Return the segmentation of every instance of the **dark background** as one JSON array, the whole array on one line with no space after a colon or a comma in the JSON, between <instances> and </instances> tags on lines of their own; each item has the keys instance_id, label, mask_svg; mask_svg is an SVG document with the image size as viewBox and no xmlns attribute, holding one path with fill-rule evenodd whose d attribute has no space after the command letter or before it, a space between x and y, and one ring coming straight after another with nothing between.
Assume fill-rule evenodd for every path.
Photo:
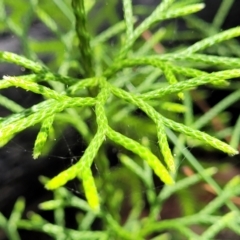
<instances>
[{"instance_id":1,"label":"dark background","mask_svg":"<svg viewBox=\"0 0 240 240\"><path fill-rule=\"evenodd\" d=\"M80 155L84 148L78 135L73 129L68 129L63 135L57 143L50 156L36 160L32 160L32 154L33 144L37 134L37 128L29 130L19 134L8 144L4 147L0 149L0 211L8 217L16 200L20 196L26 197L27 207L26 212L29 210L38 211L37 204L51 197L51 192L44 190L43 185L39 183L38 176L42 175L51 177L55 175L60 171L71 165L72 157ZM1 94L9 97L24 107L28 107L42 100L39 96L28 93L20 89L12 89L1 90ZM0 47L1 51L9 51L17 53L21 53L21 46L17 38L10 33L6 32L0 35ZM240 0L235 2L226 19L223 25L223 30L240 25L239 8L240 10ZM221 1L211 0L207 0L205 9L198 13L200 17L208 22L211 22ZM0 78L4 75L18 75L27 73L16 65L0 63ZM39 22L35 22L31 28L30 34L35 37L41 39L47 38L52 34ZM216 91L211 92L208 102L211 107L229 93L222 91ZM32 233L31 237L23 230L21 238L26 239L51 239L45 235ZM148 0L134 0L134 4L148 4L153 6L160 1ZM239 113L239 108L230 109L234 122ZM11 112L0 106L0 113L1 117L6 116ZM220 161L225 157L222 155L218 155L214 158ZM0 240L6 239L0 230ZM43 56L42 61L47 62L49 58ZM183 27L180 20L179 28ZM46 217L51 219L51 213ZM239 156L235 160L239 162ZM118 12L121 13L121 8Z\"/></svg>"}]
</instances>

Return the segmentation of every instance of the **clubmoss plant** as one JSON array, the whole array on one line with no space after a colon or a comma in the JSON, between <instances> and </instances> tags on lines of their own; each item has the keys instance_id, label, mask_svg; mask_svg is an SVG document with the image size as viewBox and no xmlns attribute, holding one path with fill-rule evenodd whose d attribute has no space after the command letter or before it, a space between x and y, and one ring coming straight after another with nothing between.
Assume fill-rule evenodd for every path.
<instances>
[{"instance_id":1,"label":"clubmoss plant","mask_svg":"<svg viewBox=\"0 0 240 240\"><path fill-rule=\"evenodd\" d=\"M234 90L224 99L204 115L196 119L193 113L193 101L190 95L191 90L207 84L213 88L230 87L228 80L240 78L239 45L233 38L240 36L240 27L219 31L229 8L234 1L223 1L211 26L202 28L205 22L192 15L204 8L204 3L197 1L186 1L163 0L143 21L135 17L137 12L146 11L140 6L133 6L131 0L122 0L124 19L117 22L111 11L115 11L115 1L109 1L107 6L100 4L96 10L98 2L80 0L43 1L31 0L17 11L14 1L0 1L0 6L2 23L1 27L10 31L19 38L23 47L23 55L4 51L0 52L0 61L15 64L32 72L28 74L19 76L4 76L0 83L0 89L17 87L42 95L43 101L26 109L6 97L1 96L0 103L14 113L0 120L0 146L5 146L16 134L40 123L40 129L34 145L33 158L36 159L42 154L46 155L51 141L50 135L58 129L58 124L71 125L77 130L87 146L79 161L49 180L42 178L46 188L54 191L54 199L39 205L41 209L54 211L55 224L50 223L35 213L31 213L28 220L20 219L24 208L24 201L21 197L17 202L9 220L0 214L0 225L10 239L20 239L16 228L36 230L44 232L56 239L151 239L169 239L166 234L176 231L189 239L213 239L216 234L226 227L239 235L239 209L231 202L231 198L240 194L239 177L234 178L222 188L211 176L218 170L213 167L204 169L184 144L215 148L232 156L238 153L236 149L239 143L240 119L231 130L233 136L229 144L214 135L213 130L209 128L209 121L240 98L240 90ZM201 181L209 184L218 196L199 211L191 210L189 215L167 220L159 220L163 204L171 195L184 190ZM167 20L182 17L186 23L198 30L201 39L192 44L171 49L158 43L166 41L171 34L171 23L167 26L162 24ZM136 182L131 188L131 209L123 225L119 211L124 200L123 196L125 191L114 185L117 178L125 175L129 182ZM27 36L34 17L44 23L55 37L41 42ZM123 152L117 156L124 167L112 177L107 154L107 146L116 146ZM64 218L64 208L70 206L81 210L86 213L76 217L80 229L70 229L65 227ZM77 177L80 181L87 201L82 200L63 187L69 181ZM183 156L195 170L195 174L185 178L177 171ZM143 185L150 208L148 217L141 219L144 203L141 189ZM39 58L39 53L52 53L54 57L49 64L44 64ZM153 179L154 174L165 184L160 193L156 193ZM102 231L91 231L91 225L98 216L103 223ZM100 28L99 19L102 24L109 13L110 27L97 34ZM202 225L206 226L201 236L194 232L189 225ZM102 175L94 176L91 168L94 161ZM27 24L20 24L18 11L22 14L28 13L24 19ZM231 210L223 216L220 209L224 204ZM217 51L221 48L222 52L230 51L233 56L223 55ZM199 130L208 125L209 133ZM150 39L143 41L145 34L150 34ZM13 11L11 16L7 11L8 6ZM191 37L187 32L180 36ZM100 194L98 188L106 188ZM86 123L90 116L92 123ZM142 117L138 116L137 112L141 111ZM209 72L209 67L215 70ZM179 119L179 112L183 118ZM173 143L170 148L169 141Z\"/></svg>"}]
</instances>

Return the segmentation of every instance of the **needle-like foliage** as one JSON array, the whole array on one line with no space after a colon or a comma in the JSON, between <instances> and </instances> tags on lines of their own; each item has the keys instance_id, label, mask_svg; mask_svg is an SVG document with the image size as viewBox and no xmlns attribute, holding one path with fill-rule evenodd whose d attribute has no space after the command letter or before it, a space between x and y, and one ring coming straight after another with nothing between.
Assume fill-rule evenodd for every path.
<instances>
[{"instance_id":1,"label":"needle-like foliage","mask_svg":"<svg viewBox=\"0 0 240 240\"><path fill-rule=\"evenodd\" d=\"M221 44L222 48L229 49L228 41L240 36L240 26L225 31L208 33L204 32L204 37L191 45L169 51L162 45L163 53L154 53L153 49L160 43L151 39L164 40L169 29L164 29L163 21L183 16L190 23L194 24L194 18L186 17L203 9L205 5L196 1L185 1L163 0L148 17L141 21L135 18L134 7L131 0L122 0L124 20L115 23L113 18L109 28L94 36L94 25L108 16L104 11L105 6L96 13L94 6L98 1L72 0L70 5L68 0L44 1L31 0L28 7L24 3L21 10L16 9L14 1L0 0L1 25L18 37L24 46L22 55L4 51L0 51L0 60L30 70L31 74L16 76L4 76L0 83L0 89L18 87L42 96L43 101L26 109L2 95L0 103L14 113L0 120L0 146L4 146L17 134L32 126L41 126L34 145L33 158L37 158L44 153L45 146L50 142L49 134L58 128L59 123L71 124L87 144L86 149L76 163L49 180L43 180L47 189L56 191L57 195L62 197L40 204L41 209L58 211L57 208L76 207L88 213L79 225L79 231L48 223L40 215L32 214L29 220L19 220L19 215L13 219L12 215L22 212L23 199L18 200L9 221L0 214L0 226L4 228L9 239L20 239L16 227L42 231L57 239L145 239L155 233L168 230L178 231L189 239L213 239L220 230L230 226L239 215L239 211L229 199L239 194L239 178L235 178L222 189L218 185L211 176L216 172L216 168L204 169L186 148L185 142L194 142L203 147L215 148L231 156L238 154L239 134L240 128L239 119L233 131L233 138L229 144L213 136L212 131L204 132L199 130L215 116L240 98L240 92L236 90L230 100L225 99L221 109L217 106L194 122L191 99L189 93L200 86L205 85L218 87L240 78L240 56L221 56L207 51ZM131 220L140 217L143 204L138 203L129 216L125 227L103 207L112 195L102 197L97 187L109 179L106 172L110 171L107 156L107 148L113 145L125 152L117 156L124 166L145 186L151 207L148 220L139 222L133 230ZM203 180L210 184L218 196L198 213L169 220L157 221L164 201L173 194ZM28 12L25 20L30 28L34 14L55 36L54 40L40 42L27 36L27 30L20 24L18 11L22 14ZM62 187L76 176L81 181L87 202L79 199ZM183 154L198 172L185 179L178 178L179 160ZM212 25L213 30L219 29L222 23L221 18L226 15L223 6L231 7L224 0ZM96 232L90 231L90 225L97 216L103 219L108 228ZM189 225L202 223L210 225L200 237L190 229ZM53 53L55 59L47 67L39 58L41 52ZM158 195L154 192L153 173L166 185ZM91 168L94 162L105 170L103 180L95 177ZM232 210L223 216L215 215L224 203ZM141 38L149 31L153 31L153 36L148 43L144 43ZM182 112L186 121L180 120L175 113ZM232 230L238 232L239 221L232 226ZM89 126L86 122L90 113L92 121ZM7 7L12 8L12 15L8 16ZM142 119L137 116L136 110L141 111ZM154 33L156 26L163 31ZM153 137L158 144L150 144ZM108 5L114 9L114 0ZM129 126L133 126L133 130L126 131ZM208 71L209 65L216 70ZM111 194L113 190L106 190L105 193ZM117 43L111 46L111 39ZM178 139L176 133L181 133ZM51 12L51 8L58 10Z\"/></svg>"}]
</instances>

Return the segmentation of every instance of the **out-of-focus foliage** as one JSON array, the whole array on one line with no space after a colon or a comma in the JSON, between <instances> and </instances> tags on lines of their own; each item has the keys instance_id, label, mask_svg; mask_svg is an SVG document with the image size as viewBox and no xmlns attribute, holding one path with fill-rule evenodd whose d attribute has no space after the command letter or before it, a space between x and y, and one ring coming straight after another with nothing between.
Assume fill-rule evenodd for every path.
<instances>
[{"instance_id":1,"label":"out-of-focus foliage","mask_svg":"<svg viewBox=\"0 0 240 240\"><path fill-rule=\"evenodd\" d=\"M231 199L240 194L239 177L233 177L225 184L221 184L213 177L218 168L203 165L192 153L189 148L195 146L206 152L215 148L231 155L238 154L240 124L238 119L236 126L232 126L228 120L227 108L238 101L240 96L238 79L240 75L239 44L233 39L240 36L240 27L220 31L221 25L233 1L223 1L211 25L193 15L205 6L201 1L173 0L164 0L154 9L143 6L134 6L130 0L122 0L123 13L117 12L119 1L98 1L68 0L42 1L30 0L27 5L25 1L1 1L0 2L1 32L9 32L18 38L22 46L21 53L0 51L0 61L16 64L32 72L19 76L4 76L0 83L0 89L19 87L43 96L43 101L25 110L19 104L6 97L0 98L0 104L12 111L11 115L0 120L0 143L2 147L13 139L15 135L29 127L40 124L40 128L33 150L33 158L49 153L53 144L53 138L69 125L75 128L87 146L78 162L50 180L41 179L47 189L54 190L54 199L39 204L40 209L54 211L55 222L51 223L36 213L28 213L28 219L21 219L25 204L22 198L18 200L9 219L0 214L0 225L9 239L20 239L18 229L39 230L57 239L172 239L212 239L225 228L230 228L235 234L239 234L239 209ZM205 93L197 88L207 84L213 89L224 88L229 90L229 95L200 116L193 114L194 103L204 103ZM77 177L81 181L80 191L85 193L86 201L75 196L62 185ZM67 228L65 222L65 210L68 206L76 208L77 229ZM171 219L164 219L165 206L174 198L179 199L179 212ZM216 195L210 202L202 203L196 190L202 186ZM178 28L171 19L181 17L188 28L178 33ZM110 169L111 157L118 159L122 163L120 168ZM217 116L225 127L220 132L214 129ZM93 162L96 166L100 174L96 177L92 171ZM174 35L177 40L172 46L167 43ZM100 231L94 231L93 226L98 219ZM109 148L116 149L118 154L109 155ZM180 171L182 164L187 165L184 172ZM230 146L226 141L231 133ZM235 79L235 83L229 84L229 79ZM197 226L200 230L196 231L193 225ZM153 181L157 175L157 184ZM44 38L39 32L44 31Z\"/></svg>"}]
</instances>

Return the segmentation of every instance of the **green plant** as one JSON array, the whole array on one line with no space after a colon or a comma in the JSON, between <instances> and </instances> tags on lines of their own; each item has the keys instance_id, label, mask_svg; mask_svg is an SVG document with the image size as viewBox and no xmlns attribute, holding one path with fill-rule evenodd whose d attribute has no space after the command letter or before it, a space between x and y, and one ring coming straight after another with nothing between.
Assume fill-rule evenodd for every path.
<instances>
[{"instance_id":1,"label":"green plant","mask_svg":"<svg viewBox=\"0 0 240 240\"><path fill-rule=\"evenodd\" d=\"M8 98L2 98L1 103L14 113L0 120L0 143L3 147L18 133L39 123L41 126L34 145L33 157L37 158L42 154L47 154L51 149L54 137L59 135L58 126L73 126L87 144L87 148L77 163L50 180L42 179L47 189L54 190L54 199L40 204L41 209L54 211L55 224L50 223L35 213L31 213L28 220L20 219L24 208L24 200L19 198L9 220L0 214L0 224L10 239L19 239L18 228L42 231L56 239L147 239L169 239L165 232L175 230L189 239L212 239L218 232L227 227L239 235L239 209L231 202L231 198L240 194L238 176L221 188L211 176L216 172L216 168L205 169L184 145L187 143L193 145L208 145L231 155L239 153L235 149L239 143L240 120L230 131L234 133L230 145L200 130L206 126L207 130L212 131L208 122L240 98L240 91L236 90L205 114L196 120L193 111L193 100L190 95L190 90L209 83L216 88L227 85L227 80L240 77L240 59L224 53L239 54L239 45L233 38L240 36L240 27L218 32L226 15L225 8L230 8L232 1L223 1L211 27L201 29L198 33L202 39L189 46L182 46L175 49L165 48L165 54L154 54L154 46L170 37L173 26L159 27L159 22L178 17L183 17L187 23L196 28L206 24L197 17L185 17L201 10L205 5L196 1L181 1L165 0L144 20L138 25L134 25L133 7L130 0L123 0L124 21L119 21L112 12L117 1L110 1L104 10L99 6L101 14L96 15L95 2L79 0L66 1L44 1L30 0L29 5L1 0L0 4L2 23L1 28L10 30L20 39L25 57L9 52L0 52L1 61L12 63L30 70L33 73L19 76L5 76L0 83L0 88L19 87L43 96L43 101L27 109L23 108ZM175 219L159 220L159 216L164 203L174 192L179 194L186 189L186 195L190 193L189 187L201 181L208 183L217 194L216 198L200 210L189 210L189 216L183 216ZM28 32L35 15L51 30L56 38L40 42L28 37ZM124 167L115 171L110 170L106 147L116 145L125 148L118 156ZM79 226L78 230L66 228L64 221L64 208L71 206L86 212L76 216ZM61 186L77 177L81 181L87 201L78 198ZM177 171L183 155L198 173L187 178ZM124 224L119 213L129 186L131 192L129 196L131 209ZM57 53L47 67L38 57L40 52ZM99 28L98 22L104 22L106 15L104 11L108 11L110 27L97 35ZM166 184L160 192L156 193L153 179L154 173ZM148 216L142 219L144 204L142 186L145 190L147 199L150 206ZM188 225L209 225L200 237ZM91 226L97 217L101 219L103 226L102 231L91 231ZM139 37L150 29L155 29L151 38L145 42ZM93 177L91 168L94 161L102 175ZM25 25L19 25L20 14L26 13ZM230 209L223 217L220 209L224 204ZM127 178L122 182L128 186L114 185L117 180ZM4 10L6 5L12 9L11 17ZM87 14L97 16L90 23ZM139 6L135 8L136 12L147 11ZM143 116L139 118L136 109L141 109ZM169 148L168 137L173 144L173 150ZM215 69L212 73L207 70L209 66ZM187 212L188 206L183 201L183 207ZM52 12L53 6L58 7L58 11ZM183 119L179 120L179 113L183 113ZM142 130L136 132L135 124ZM98 188L104 189L99 196ZM90 117L93 122L85 124ZM190 35L186 33L181 36L186 38ZM111 47L111 37L115 43ZM189 138L198 140L192 143ZM181 133L178 137L175 132ZM21 5L21 9L15 10Z\"/></svg>"}]
</instances>

